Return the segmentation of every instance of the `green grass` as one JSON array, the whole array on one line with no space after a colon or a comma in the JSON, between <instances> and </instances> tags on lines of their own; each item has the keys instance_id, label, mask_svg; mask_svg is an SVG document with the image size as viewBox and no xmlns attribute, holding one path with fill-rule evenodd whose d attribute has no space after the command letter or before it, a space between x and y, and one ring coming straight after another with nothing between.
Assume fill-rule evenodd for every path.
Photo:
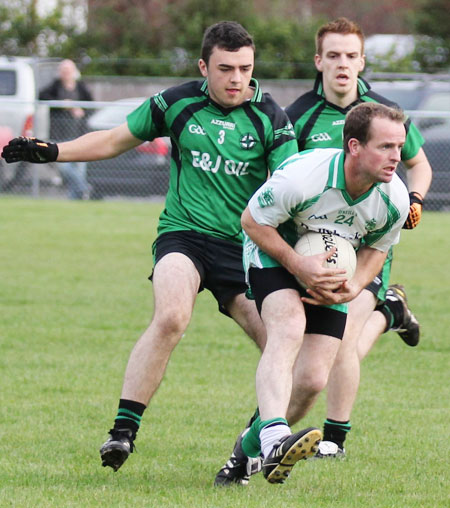
<instances>
[{"instance_id":1,"label":"green grass","mask_svg":"<svg viewBox=\"0 0 450 508\"><path fill-rule=\"evenodd\" d=\"M353 429L347 440L347 458L343 461L308 461L297 465L285 486L270 486L260 474L252 479L248 488L215 489L211 486L216 472L228 457L236 436L255 407L254 375L259 353L233 322L218 313L213 298L204 291L199 297L189 329L173 355L164 380L145 415L137 443L138 450L118 473L101 468L98 451L115 416L128 353L150 319L152 308L151 285L146 279L152 268L151 249L161 204L117 202L69 202L2 198L0 202L0 444L0 506L29 507L256 507L421 507L449 507L448 459L449 455L449 349L448 344L450 271L447 266L450 248L450 214L427 213L417 231L404 233L397 249L392 281L406 284L411 305L422 323L422 338L418 349L407 348L394 332L384 335L363 364L361 390L352 417ZM321 425L326 412L323 395L300 426Z\"/></svg>"}]
</instances>

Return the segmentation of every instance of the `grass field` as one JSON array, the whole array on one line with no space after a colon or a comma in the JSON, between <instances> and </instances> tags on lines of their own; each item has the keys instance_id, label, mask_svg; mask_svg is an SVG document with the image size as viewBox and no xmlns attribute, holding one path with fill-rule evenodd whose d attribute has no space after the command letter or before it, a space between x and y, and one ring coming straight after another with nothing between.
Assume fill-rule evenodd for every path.
<instances>
[{"instance_id":1,"label":"grass field","mask_svg":"<svg viewBox=\"0 0 450 508\"><path fill-rule=\"evenodd\" d=\"M450 214L426 213L418 230L404 233L397 249L392 281L406 284L411 305L422 323L422 338L418 348L407 348L394 332L384 335L363 364L361 390L352 418L353 428L347 440L347 458L342 461L307 461L297 465L286 485L269 485L260 474L252 479L248 488L215 489L211 486L216 472L228 457L236 436L255 407L254 375L259 353L232 322L218 313L213 299L205 292L200 295L189 330L173 354L165 379L145 415L134 453L118 473L101 467L98 450L113 423L129 351L149 321L152 307L151 286L146 279L151 270L151 248L161 204L117 202L71 202L0 198L0 360L1 366L0 409L0 507L190 507L195 508L364 507L450 507L449 466L449 290ZM325 408L323 396L300 426L322 426Z\"/></svg>"}]
</instances>

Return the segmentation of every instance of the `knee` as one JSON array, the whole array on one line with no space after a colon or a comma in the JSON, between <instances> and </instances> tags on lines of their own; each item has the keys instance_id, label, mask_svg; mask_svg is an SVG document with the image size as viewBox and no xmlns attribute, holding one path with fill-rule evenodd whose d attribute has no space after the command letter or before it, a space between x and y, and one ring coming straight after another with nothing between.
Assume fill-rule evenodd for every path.
<instances>
[{"instance_id":1,"label":"knee","mask_svg":"<svg viewBox=\"0 0 450 508\"><path fill-rule=\"evenodd\" d=\"M148 330L152 332L155 331L157 336L161 337L162 340L172 342L176 345L188 326L191 315L182 311L176 312L160 312L156 311Z\"/></svg>"},{"instance_id":2,"label":"knee","mask_svg":"<svg viewBox=\"0 0 450 508\"><path fill-rule=\"evenodd\" d=\"M317 395L326 387L328 380L328 372L323 369L316 369L316 370L306 373L303 375L302 379L298 380L298 388L303 392L309 396L313 397Z\"/></svg>"}]
</instances>

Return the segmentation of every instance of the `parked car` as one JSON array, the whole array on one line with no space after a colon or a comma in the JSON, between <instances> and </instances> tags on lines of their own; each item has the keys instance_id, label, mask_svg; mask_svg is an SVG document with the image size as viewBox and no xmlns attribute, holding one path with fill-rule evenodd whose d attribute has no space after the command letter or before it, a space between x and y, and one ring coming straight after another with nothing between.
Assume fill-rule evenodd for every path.
<instances>
[{"instance_id":1,"label":"parked car","mask_svg":"<svg viewBox=\"0 0 450 508\"><path fill-rule=\"evenodd\" d=\"M48 137L49 127L49 120L48 107L37 103L37 89L36 76L32 59L16 57L0 57L0 141L3 147L11 138L18 136L34 136L45 139ZM31 177L29 173L30 165L26 163L20 163L8 165L1 163L0 168L0 191L7 191L19 184L25 185L26 180L30 181Z\"/></svg>"},{"instance_id":2,"label":"parked car","mask_svg":"<svg viewBox=\"0 0 450 508\"><path fill-rule=\"evenodd\" d=\"M395 102L406 111L420 130L425 140L424 149L433 170L433 180L425 201L425 207L432 210L438 210L450 207L450 76L441 81L430 76L426 79L395 81L371 81L372 90Z\"/></svg>"},{"instance_id":3,"label":"parked car","mask_svg":"<svg viewBox=\"0 0 450 508\"><path fill-rule=\"evenodd\" d=\"M110 196L119 195L144 197L154 195L165 195L168 189L170 160L169 147L169 141L165 138L158 138L151 142L146 142L114 158L106 160L89 162L87 168L87 181L92 186L91 198L100 199L106 195ZM143 102L146 98L131 98L115 101L94 113L88 120L87 124L90 130L110 129L125 122L127 115Z\"/></svg>"}]
</instances>

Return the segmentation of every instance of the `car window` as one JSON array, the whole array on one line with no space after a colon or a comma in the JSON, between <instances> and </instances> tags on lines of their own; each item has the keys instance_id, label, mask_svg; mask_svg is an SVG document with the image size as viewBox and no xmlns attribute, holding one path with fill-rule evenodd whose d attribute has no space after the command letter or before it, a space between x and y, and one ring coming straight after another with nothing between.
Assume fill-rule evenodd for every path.
<instances>
[{"instance_id":1,"label":"car window","mask_svg":"<svg viewBox=\"0 0 450 508\"><path fill-rule=\"evenodd\" d=\"M450 92L437 92L428 96L424 101L421 107L421 109L428 111L450 111Z\"/></svg>"},{"instance_id":2,"label":"car window","mask_svg":"<svg viewBox=\"0 0 450 508\"><path fill-rule=\"evenodd\" d=\"M396 103L404 110L413 110L417 109L420 103L422 95L421 91L408 89L410 90L390 87L377 87L375 82L372 86L373 91L392 101Z\"/></svg>"},{"instance_id":3,"label":"car window","mask_svg":"<svg viewBox=\"0 0 450 508\"><path fill-rule=\"evenodd\" d=\"M16 78L16 72L13 70L0 70L0 95L4 95L8 96L15 95L17 87Z\"/></svg>"}]
</instances>

